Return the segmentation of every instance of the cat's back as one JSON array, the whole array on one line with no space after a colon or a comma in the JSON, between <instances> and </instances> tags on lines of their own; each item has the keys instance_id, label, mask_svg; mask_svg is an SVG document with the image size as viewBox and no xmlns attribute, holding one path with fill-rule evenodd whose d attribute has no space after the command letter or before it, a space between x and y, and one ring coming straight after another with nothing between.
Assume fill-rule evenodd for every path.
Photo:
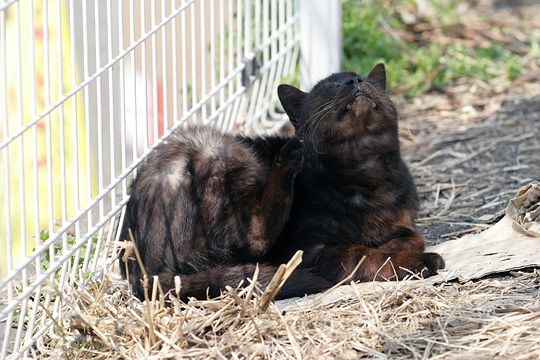
<instances>
[{"instance_id":1,"label":"cat's back","mask_svg":"<svg viewBox=\"0 0 540 360\"><path fill-rule=\"evenodd\" d=\"M162 185L165 191L177 191L181 187L188 187L195 183L202 185L211 182L226 182L227 178L233 176L256 181L262 170L262 166L253 151L244 143L240 141L234 136L211 127L199 126L192 126L180 130L172 134L150 154L145 163L140 166L134 187L154 187L158 184Z\"/></svg>"}]
</instances>

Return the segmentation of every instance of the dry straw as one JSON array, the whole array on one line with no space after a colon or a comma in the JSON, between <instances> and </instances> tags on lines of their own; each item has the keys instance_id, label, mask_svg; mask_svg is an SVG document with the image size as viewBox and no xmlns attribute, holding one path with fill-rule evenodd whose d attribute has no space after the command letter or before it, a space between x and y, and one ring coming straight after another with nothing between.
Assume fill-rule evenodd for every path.
<instances>
[{"instance_id":1,"label":"dry straw","mask_svg":"<svg viewBox=\"0 0 540 360\"><path fill-rule=\"evenodd\" d=\"M186 304L171 297L172 306L168 307L154 296L143 303L132 297L124 282L116 282L106 276L103 281L75 287L61 295L61 306L55 327L60 339L46 338L36 354L41 358L72 358L125 359L140 358L161 359L185 357L206 359L223 358L388 358L491 358L495 357L532 359L540 357L540 274L535 271L513 273L498 279L485 279L464 284L450 283L435 285L422 280L385 283L380 285L351 284L308 298L285 303L268 302L267 294L276 291L271 286L264 293L254 281L242 289L228 288L219 298L203 301L192 299ZM288 270L297 265L299 255L283 268ZM283 272L272 283L281 285L286 279Z\"/></svg>"}]
</instances>

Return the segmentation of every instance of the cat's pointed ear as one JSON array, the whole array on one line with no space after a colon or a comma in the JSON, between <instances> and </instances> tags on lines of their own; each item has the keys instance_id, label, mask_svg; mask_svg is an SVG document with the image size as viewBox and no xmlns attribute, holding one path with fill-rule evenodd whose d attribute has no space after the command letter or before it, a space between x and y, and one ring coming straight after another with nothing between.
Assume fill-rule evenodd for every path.
<instances>
[{"instance_id":1,"label":"cat's pointed ear","mask_svg":"<svg viewBox=\"0 0 540 360\"><path fill-rule=\"evenodd\" d=\"M378 63L371 71L368 76L369 79L373 80L376 85L384 92L386 91L386 74L385 67L383 63Z\"/></svg>"},{"instance_id":2,"label":"cat's pointed ear","mask_svg":"<svg viewBox=\"0 0 540 360\"><path fill-rule=\"evenodd\" d=\"M292 123L296 125L298 119L298 115L301 110L302 105L305 100L307 93L304 92L294 87L294 86L282 84L283 85L279 85L277 90L279 99L285 111L289 117Z\"/></svg>"}]
</instances>

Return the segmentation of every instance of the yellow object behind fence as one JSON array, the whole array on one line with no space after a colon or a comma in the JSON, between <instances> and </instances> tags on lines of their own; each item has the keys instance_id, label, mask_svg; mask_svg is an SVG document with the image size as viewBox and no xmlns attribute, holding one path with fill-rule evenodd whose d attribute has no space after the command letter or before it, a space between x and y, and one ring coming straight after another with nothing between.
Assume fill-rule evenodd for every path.
<instances>
[{"instance_id":1,"label":"yellow object behind fence","mask_svg":"<svg viewBox=\"0 0 540 360\"><path fill-rule=\"evenodd\" d=\"M83 95L78 92L0 151L0 167L2 175L0 179L0 235L0 253L5 254L9 242L12 247L12 264L5 255L0 257L0 278L5 276L9 267L14 267L39 244L39 233L44 230L53 231L61 220L73 217L78 209L88 202L91 192L88 174L88 149L85 143L85 127ZM5 29L5 75L0 75L0 82L7 84L6 95L1 94L0 109L2 116L7 113L7 121L0 128L0 141L2 142L36 120L38 116L60 101L81 82L71 47L69 15L70 10L68 0L57 1L21 1L9 7L4 13Z\"/></svg>"}]
</instances>

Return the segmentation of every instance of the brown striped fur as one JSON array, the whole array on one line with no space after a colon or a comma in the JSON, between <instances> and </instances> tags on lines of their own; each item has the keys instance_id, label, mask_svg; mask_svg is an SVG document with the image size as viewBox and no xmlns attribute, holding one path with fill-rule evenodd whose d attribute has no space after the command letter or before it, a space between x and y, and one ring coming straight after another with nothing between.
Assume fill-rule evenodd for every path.
<instances>
[{"instance_id":1,"label":"brown striped fur","mask_svg":"<svg viewBox=\"0 0 540 360\"><path fill-rule=\"evenodd\" d=\"M148 276L158 275L163 289L167 291L175 287L174 276L180 275L182 285L182 296L204 296L209 287L209 294L215 294L226 285L236 286L240 281L252 276L255 263L262 261L280 234L288 218L293 199L293 182L304 161L299 140L271 137L251 139L233 136L208 127L190 127L171 135L166 142L158 147L138 169L138 173L131 186L131 193L120 238L129 241L128 228L132 231ZM122 250L120 264L122 275L128 277L136 296L143 299L142 272L133 256L124 263ZM310 283L302 292L319 291L327 286L326 280L303 270L294 275L302 283ZM276 270L274 265L261 266L259 280L264 286Z\"/></svg>"}]
</instances>

